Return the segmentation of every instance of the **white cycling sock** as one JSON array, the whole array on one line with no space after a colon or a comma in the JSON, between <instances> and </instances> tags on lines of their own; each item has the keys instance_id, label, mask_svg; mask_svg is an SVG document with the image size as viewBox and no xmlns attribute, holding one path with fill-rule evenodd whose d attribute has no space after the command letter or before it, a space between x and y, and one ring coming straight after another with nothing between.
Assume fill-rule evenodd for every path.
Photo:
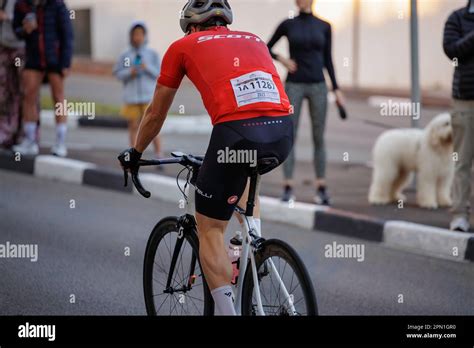
<instances>
[{"instance_id":1,"label":"white cycling sock","mask_svg":"<svg viewBox=\"0 0 474 348\"><path fill-rule=\"evenodd\" d=\"M226 285L215 289L211 291L212 296L214 300L215 306L215 315L231 316L235 316L236 314L234 306L234 295L232 289L230 285Z\"/></svg>"},{"instance_id":2,"label":"white cycling sock","mask_svg":"<svg viewBox=\"0 0 474 348\"><path fill-rule=\"evenodd\" d=\"M65 123L60 123L56 125L56 134L57 144L59 145L63 145L65 142L67 131L67 124Z\"/></svg>"},{"instance_id":3,"label":"white cycling sock","mask_svg":"<svg viewBox=\"0 0 474 348\"><path fill-rule=\"evenodd\" d=\"M37 126L37 122L25 122L24 126L25 136L26 134L26 139L31 142L36 142L36 136Z\"/></svg>"}]
</instances>

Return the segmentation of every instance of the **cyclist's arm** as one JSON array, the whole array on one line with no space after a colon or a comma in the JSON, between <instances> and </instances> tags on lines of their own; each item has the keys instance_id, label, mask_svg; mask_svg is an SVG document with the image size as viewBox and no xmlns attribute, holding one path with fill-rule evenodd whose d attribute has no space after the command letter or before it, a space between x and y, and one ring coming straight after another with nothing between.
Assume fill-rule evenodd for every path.
<instances>
[{"instance_id":1,"label":"cyclist's arm","mask_svg":"<svg viewBox=\"0 0 474 348\"><path fill-rule=\"evenodd\" d=\"M177 91L177 89L172 88L159 84L158 84L154 94L153 100L146 110L140 125L135 145L135 149L142 154L151 142L159 133L162 127Z\"/></svg>"}]
</instances>

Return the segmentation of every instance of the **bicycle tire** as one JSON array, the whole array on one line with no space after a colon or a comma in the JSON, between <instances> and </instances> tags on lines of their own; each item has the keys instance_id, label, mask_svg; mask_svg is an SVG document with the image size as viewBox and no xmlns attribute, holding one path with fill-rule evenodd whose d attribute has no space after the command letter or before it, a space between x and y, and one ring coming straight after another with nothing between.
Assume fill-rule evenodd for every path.
<instances>
[{"instance_id":1,"label":"bicycle tire","mask_svg":"<svg viewBox=\"0 0 474 348\"><path fill-rule=\"evenodd\" d=\"M178 217L169 217L161 220L154 228L149 238L146 249L144 261L143 276L143 283L146 309L148 316L156 316L158 315L154 298L156 296L153 289L154 279L155 259L157 252L161 242L166 243L164 237L171 233L175 233L178 234ZM213 315L214 309L214 304L207 283L203 274L201 274L202 278L203 298L203 311L202 315L208 316ZM195 229L191 230L183 231L183 237L190 245L195 256L200 269L202 270L199 259L199 241Z\"/></svg>"},{"instance_id":2,"label":"bicycle tire","mask_svg":"<svg viewBox=\"0 0 474 348\"><path fill-rule=\"evenodd\" d=\"M277 257L284 259L291 267L295 273L301 285L301 289L306 303L306 315L310 316L314 316L318 315L318 311L317 302L312 282L308 272L304 264L299 256L293 248L283 241L275 239L271 239L264 242L255 256L257 271L258 272L264 262L270 258ZM247 316L256 315L255 311L255 307L253 303L253 292L254 284L250 260L245 275L243 283L242 306L242 315ZM284 287L287 287L286 282Z\"/></svg>"}]
</instances>

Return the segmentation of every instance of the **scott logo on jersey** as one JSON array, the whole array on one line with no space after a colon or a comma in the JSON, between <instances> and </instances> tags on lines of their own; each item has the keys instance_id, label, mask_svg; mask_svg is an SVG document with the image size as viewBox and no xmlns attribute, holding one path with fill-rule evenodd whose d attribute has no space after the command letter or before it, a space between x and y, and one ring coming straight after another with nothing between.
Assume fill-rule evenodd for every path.
<instances>
[{"instance_id":1,"label":"scott logo on jersey","mask_svg":"<svg viewBox=\"0 0 474 348\"><path fill-rule=\"evenodd\" d=\"M262 42L262 40L256 36L251 35L233 34L220 34L216 35L210 35L200 36L198 39L198 43L202 43L208 41L216 39L239 39L254 40L257 42Z\"/></svg>"}]
</instances>

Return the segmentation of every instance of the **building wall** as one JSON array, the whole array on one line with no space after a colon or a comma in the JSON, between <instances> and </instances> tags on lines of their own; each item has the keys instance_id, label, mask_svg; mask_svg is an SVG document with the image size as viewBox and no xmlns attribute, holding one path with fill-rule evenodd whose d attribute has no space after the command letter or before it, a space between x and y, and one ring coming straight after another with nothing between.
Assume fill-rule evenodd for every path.
<instances>
[{"instance_id":1,"label":"building wall","mask_svg":"<svg viewBox=\"0 0 474 348\"><path fill-rule=\"evenodd\" d=\"M410 83L410 53L408 0L361 0L361 14L359 79L361 87L379 87L408 88ZM92 30L92 58L99 60L114 60L128 44L128 29L131 22L138 19L146 21L150 30L150 45L162 54L172 42L183 35L179 26L179 13L186 0L66 0L71 9L91 8ZM420 16L420 55L422 87L426 89L448 91L450 87L453 66L445 56L442 49L442 38L444 23L453 10L465 5L468 0L419 0ZM334 62L341 85L351 86L352 82L353 13L352 0L316 0L316 13L333 24L333 45ZM294 0L230 0L236 14L233 28L253 32L267 41L277 25L295 11ZM277 52L287 54L287 40L282 40L276 47ZM279 71L284 75L284 70L279 67Z\"/></svg>"}]
</instances>

